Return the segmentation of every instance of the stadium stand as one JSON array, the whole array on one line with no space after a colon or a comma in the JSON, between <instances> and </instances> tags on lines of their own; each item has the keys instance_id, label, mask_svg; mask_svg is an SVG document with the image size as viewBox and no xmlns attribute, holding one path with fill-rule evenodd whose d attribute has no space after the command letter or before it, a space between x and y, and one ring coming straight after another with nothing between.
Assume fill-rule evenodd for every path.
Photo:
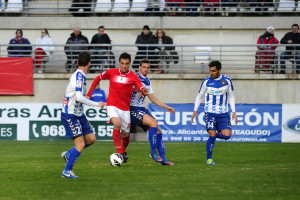
<instances>
[{"instance_id":1,"label":"stadium stand","mask_svg":"<svg viewBox=\"0 0 300 200\"><path fill-rule=\"evenodd\" d=\"M97 0L95 8L95 13L104 13L111 12L112 8L112 4L111 0Z\"/></svg>"},{"instance_id":2,"label":"stadium stand","mask_svg":"<svg viewBox=\"0 0 300 200\"><path fill-rule=\"evenodd\" d=\"M8 0L7 6L5 10L6 13L21 13L23 9L23 4L22 0Z\"/></svg>"}]
</instances>

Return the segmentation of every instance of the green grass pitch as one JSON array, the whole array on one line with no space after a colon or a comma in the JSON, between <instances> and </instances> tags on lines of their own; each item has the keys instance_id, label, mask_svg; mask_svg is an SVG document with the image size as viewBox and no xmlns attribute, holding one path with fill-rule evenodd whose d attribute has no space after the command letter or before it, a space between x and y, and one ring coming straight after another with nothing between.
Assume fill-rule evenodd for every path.
<instances>
[{"instance_id":1,"label":"green grass pitch","mask_svg":"<svg viewBox=\"0 0 300 200\"><path fill-rule=\"evenodd\" d=\"M120 167L112 167L108 162L110 154L115 152L113 142L97 142L82 153L73 170L81 178L77 180L61 178L61 173L65 166L64 162L60 157L60 153L72 147L72 141L32 141L28 142L6 141L0 141L0 200L32 199L36 200L47 199L63 199L72 200L83 199L87 200L92 199L128 199L132 200L139 199L157 200L162 199L182 199L186 200L195 199L287 199L300 199L300 144L260 143L227 143L217 142L214 151L214 160L217 166L206 166L206 160L205 143L166 143L167 158L176 163L176 166L160 166L149 158L149 143L132 142L128 148L129 162Z\"/></svg>"}]
</instances>

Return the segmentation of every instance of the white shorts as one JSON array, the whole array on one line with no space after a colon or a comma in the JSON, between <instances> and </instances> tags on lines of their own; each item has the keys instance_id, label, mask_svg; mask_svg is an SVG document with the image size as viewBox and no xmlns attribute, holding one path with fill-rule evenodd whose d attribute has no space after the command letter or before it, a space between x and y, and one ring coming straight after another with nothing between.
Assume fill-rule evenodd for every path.
<instances>
[{"instance_id":1,"label":"white shorts","mask_svg":"<svg viewBox=\"0 0 300 200\"><path fill-rule=\"evenodd\" d=\"M130 118L130 111L126 111L116 108L118 107L112 106L108 106L106 107L107 111L107 114L109 118L110 119L114 117L116 117L120 118L121 124L121 130L123 130L128 133L130 132L131 119Z\"/></svg>"}]
</instances>

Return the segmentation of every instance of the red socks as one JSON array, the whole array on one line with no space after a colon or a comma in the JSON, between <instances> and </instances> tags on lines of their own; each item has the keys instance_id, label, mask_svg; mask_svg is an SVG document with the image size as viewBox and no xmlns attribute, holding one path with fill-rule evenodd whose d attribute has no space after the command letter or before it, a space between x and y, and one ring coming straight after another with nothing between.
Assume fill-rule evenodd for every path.
<instances>
[{"instance_id":1,"label":"red socks","mask_svg":"<svg viewBox=\"0 0 300 200\"><path fill-rule=\"evenodd\" d=\"M127 137L122 137L122 146L123 152L126 152L126 149L128 145L130 142L130 135Z\"/></svg>"},{"instance_id":2,"label":"red socks","mask_svg":"<svg viewBox=\"0 0 300 200\"><path fill-rule=\"evenodd\" d=\"M120 130L114 129L113 132L113 138L115 145L115 149L116 147L117 153L123 154L121 153L123 153L123 149L121 143L121 137Z\"/></svg>"}]
</instances>

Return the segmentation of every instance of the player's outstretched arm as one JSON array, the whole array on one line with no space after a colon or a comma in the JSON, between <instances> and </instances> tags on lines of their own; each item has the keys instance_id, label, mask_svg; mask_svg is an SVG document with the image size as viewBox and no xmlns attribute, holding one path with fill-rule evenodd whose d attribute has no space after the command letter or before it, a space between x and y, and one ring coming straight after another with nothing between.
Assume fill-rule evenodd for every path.
<instances>
[{"instance_id":1,"label":"player's outstretched arm","mask_svg":"<svg viewBox=\"0 0 300 200\"><path fill-rule=\"evenodd\" d=\"M82 92L80 91L76 91L75 96L76 94L76 100L79 102L89 106L97 107L98 105L98 103L90 100L84 96Z\"/></svg>"},{"instance_id":2,"label":"player's outstretched arm","mask_svg":"<svg viewBox=\"0 0 300 200\"><path fill-rule=\"evenodd\" d=\"M86 96L89 97L91 97L94 90L99 83L101 79L100 80L100 76L97 76L92 83L92 84Z\"/></svg>"},{"instance_id":3,"label":"player's outstretched arm","mask_svg":"<svg viewBox=\"0 0 300 200\"><path fill-rule=\"evenodd\" d=\"M153 93L149 93L151 94L148 94L148 96L151 102L155 104L160 107L161 107L165 109L169 112L173 114L175 112L174 108L171 107L166 105L167 104L162 103L161 101L157 99Z\"/></svg>"},{"instance_id":4,"label":"player's outstretched arm","mask_svg":"<svg viewBox=\"0 0 300 200\"><path fill-rule=\"evenodd\" d=\"M98 107L100 107L101 109L107 104L104 102L98 102Z\"/></svg>"}]
</instances>

